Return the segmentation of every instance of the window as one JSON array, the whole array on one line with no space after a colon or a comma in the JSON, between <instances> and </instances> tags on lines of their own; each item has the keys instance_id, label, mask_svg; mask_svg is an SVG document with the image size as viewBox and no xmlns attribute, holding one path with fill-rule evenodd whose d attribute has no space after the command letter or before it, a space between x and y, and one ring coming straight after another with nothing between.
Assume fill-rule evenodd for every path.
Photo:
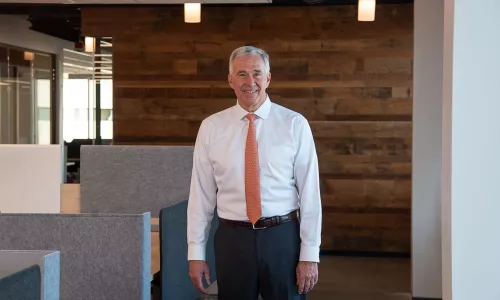
<instances>
[{"instance_id":1,"label":"window","mask_svg":"<svg viewBox=\"0 0 500 300\"><path fill-rule=\"evenodd\" d=\"M64 66L63 99L63 138L65 142L70 143L75 139L96 139L96 96L95 89L97 80L97 86L100 90L100 133L101 139L112 140L113 136L113 92L112 67L111 40L104 38L100 40L101 47L98 51L102 54L79 52L67 49L64 50Z\"/></svg>"},{"instance_id":2,"label":"window","mask_svg":"<svg viewBox=\"0 0 500 300\"><path fill-rule=\"evenodd\" d=\"M53 92L54 56L52 55L5 45L0 45L0 144L50 144L56 138L52 136L53 116L52 106L54 94Z\"/></svg>"}]
</instances>

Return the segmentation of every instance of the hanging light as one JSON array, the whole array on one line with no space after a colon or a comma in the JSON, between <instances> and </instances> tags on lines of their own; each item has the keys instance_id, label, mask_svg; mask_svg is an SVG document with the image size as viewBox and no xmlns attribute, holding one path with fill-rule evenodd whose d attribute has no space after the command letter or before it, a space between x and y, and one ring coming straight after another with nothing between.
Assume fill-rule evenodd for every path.
<instances>
[{"instance_id":1,"label":"hanging light","mask_svg":"<svg viewBox=\"0 0 500 300\"><path fill-rule=\"evenodd\" d=\"M32 52L25 51L24 54L24 59L28 61L33 61L34 59L34 53Z\"/></svg>"},{"instance_id":2,"label":"hanging light","mask_svg":"<svg viewBox=\"0 0 500 300\"><path fill-rule=\"evenodd\" d=\"M185 3L184 6L184 19L186 23L200 23L201 21L201 3Z\"/></svg>"},{"instance_id":3,"label":"hanging light","mask_svg":"<svg viewBox=\"0 0 500 300\"><path fill-rule=\"evenodd\" d=\"M358 5L358 21L374 21L375 19L376 0L359 0Z\"/></svg>"},{"instance_id":4,"label":"hanging light","mask_svg":"<svg viewBox=\"0 0 500 300\"><path fill-rule=\"evenodd\" d=\"M85 37L85 52L95 52L95 38L91 37Z\"/></svg>"}]
</instances>

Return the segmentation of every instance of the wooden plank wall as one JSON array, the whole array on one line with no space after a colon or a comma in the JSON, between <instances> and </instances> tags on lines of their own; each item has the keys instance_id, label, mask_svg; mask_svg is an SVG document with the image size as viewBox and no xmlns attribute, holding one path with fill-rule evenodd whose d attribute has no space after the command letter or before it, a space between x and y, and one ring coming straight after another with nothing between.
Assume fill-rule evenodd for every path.
<instances>
[{"instance_id":1,"label":"wooden plank wall","mask_svg":"<svg viewBox=\"0 0 500 300\"><path fill-rule=\"evenodd\" d=\"M82 8L83 36L113 36L114 78L114 139L116 144L161 144L166 145L193 144L202 118L235 104L234 94L227 84L228 58L233 49L244 44L262 47L270 53L272 81L268 91L272 100L303 114L308 118L312 127L319 155L324 214L323 250L410 253L411 220L412 63L413 55L413 5L378 5L375 22L357 22L355 6L263 7L220 7L204 5L201 24L184 24L182 7L175 6L156 8Z\"/></svg>"}]
</instances>

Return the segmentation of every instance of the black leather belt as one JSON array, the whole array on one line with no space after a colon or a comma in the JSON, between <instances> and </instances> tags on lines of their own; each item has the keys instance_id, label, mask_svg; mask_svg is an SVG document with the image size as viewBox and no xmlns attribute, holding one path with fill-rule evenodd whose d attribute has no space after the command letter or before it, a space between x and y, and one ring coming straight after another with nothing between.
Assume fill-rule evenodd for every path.
<instances>
[{"instance_id":1,"label":"black leather belt","mask_svg":"<svg viewBox=\"0 0 500 300\"><path fill-rule=\"evenodd\" d=\"M222 224L234 227L241 227L251 229L263 229L282 224L299 218L299 211L295 210L286 215L280 216L275 216L266 218L262 218L257 221L255 225L248 221L239 221L224 219L219 217L219 220Z\"/></svg>"}]
</instances>

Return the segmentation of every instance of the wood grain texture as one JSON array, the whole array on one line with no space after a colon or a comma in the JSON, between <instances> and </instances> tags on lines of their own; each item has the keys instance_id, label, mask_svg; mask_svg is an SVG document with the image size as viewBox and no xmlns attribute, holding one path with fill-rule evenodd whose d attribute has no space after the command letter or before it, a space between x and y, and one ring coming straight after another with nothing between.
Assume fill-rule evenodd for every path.
<instances>
[{"instance_id":1,"label":"wood grain texture","mask_svg":"<svg viewBox=\"0 0 500 300\"><path fill-rule=\"evenodd\" d=\"M355 6L267 7L203 6L201 24L185 24L181 6L130 8L124 7L82 8L82 34L88 36L113 36L114 82L114 143L119 144L162 145L193 145L201 121L208 116L235 104L235 97L227 82L229 55L237 47L248 44L262 47L270 54L272 79L268 92L273 101L301 113L310 121L318 153L324 214L322 250L374 251L410 253L411 170L413 51L413 5L377 5L376 22L357 22L357 10Z\"/></svg>"}]
</instances>

